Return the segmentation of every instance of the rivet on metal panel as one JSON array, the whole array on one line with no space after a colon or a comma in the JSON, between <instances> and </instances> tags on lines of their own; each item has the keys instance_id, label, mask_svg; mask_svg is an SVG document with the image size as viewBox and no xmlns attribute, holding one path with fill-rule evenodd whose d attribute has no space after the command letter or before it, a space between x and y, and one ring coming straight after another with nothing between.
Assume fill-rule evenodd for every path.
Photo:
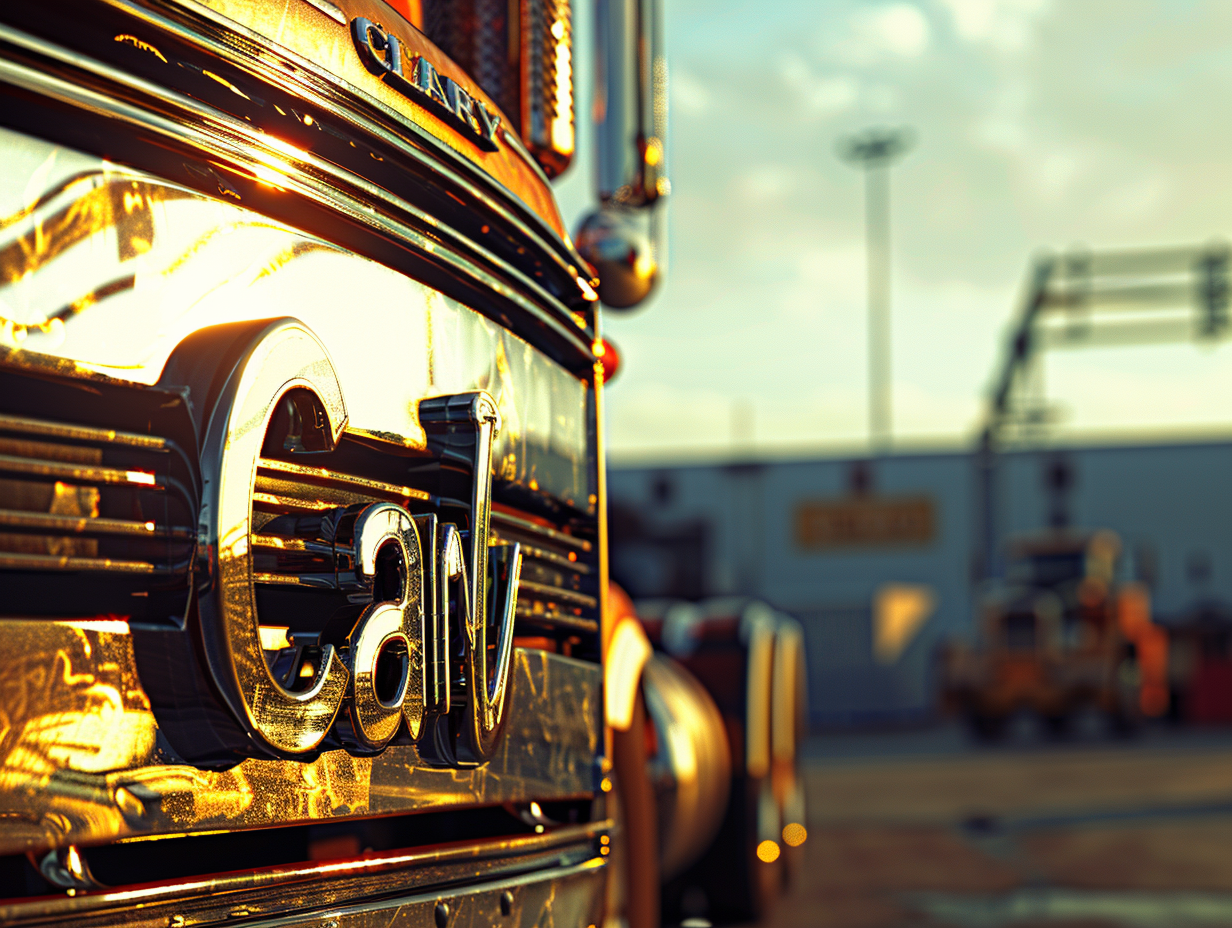
<instances>
[{"instance_id":1,"label":"rivet on metal panel","mask_svg":"<svg viewBox=\"0 0 1232 928\"><path fill-rule=\"evenodd\" d=\"M450 908L448 904L440 901L435 908L434 915L436 928L447 928L450 914Z\"/></svg>"},{"instance_id":2,"label":"rivet on metal panel","mask_svg":"<svg viewBox=\"0 0 1232 928\"><path fill-rule=\"evenodd\" d=\"M500 908L502 916L508 917L512 912L514 899L511 891L505 890L500 897Z\"/></svg>"}]
</instances>

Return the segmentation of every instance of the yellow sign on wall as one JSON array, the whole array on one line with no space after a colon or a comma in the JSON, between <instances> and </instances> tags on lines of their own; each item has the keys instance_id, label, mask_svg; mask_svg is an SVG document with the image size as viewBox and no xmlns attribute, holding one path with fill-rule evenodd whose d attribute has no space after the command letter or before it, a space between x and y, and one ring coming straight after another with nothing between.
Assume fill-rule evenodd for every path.
<instances>
[{"instance_id":1,"label":"yellow sign on wall","mask_svg":"<svg viewBox=\"0 0 1232 928\"><path fill-rule=\"evenodd\" d=\"M928 496L870 497L803 501L797 505L794 519L796 545L806 550L852 547L918 546L930 543L937 533L934 501Z\"/></svg>"}]
</instances>

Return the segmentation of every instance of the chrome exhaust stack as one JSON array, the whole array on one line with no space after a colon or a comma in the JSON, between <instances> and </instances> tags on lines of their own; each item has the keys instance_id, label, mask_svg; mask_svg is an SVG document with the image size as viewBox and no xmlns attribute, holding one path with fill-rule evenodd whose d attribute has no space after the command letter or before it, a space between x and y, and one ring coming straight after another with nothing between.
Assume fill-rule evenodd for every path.
<instances>
[{"instance_id":1,"label":"chrome exhaust stack","mask_svg":"<svg viewBox=\"0 0 1232 928\"><path fill-rule=\"evenodd\" d=\"M599 295L605 305L616 310L631 308L646 300L662 276L666 259L666 224L663 203L671 187L665 173L665 139L667 116L667 72L664 51L662 13L659 0L596 0L597 67L595 99L598 210L586 216L576 234L576 249L594 268L600 280Z\"/></svg>"}]
</instances>

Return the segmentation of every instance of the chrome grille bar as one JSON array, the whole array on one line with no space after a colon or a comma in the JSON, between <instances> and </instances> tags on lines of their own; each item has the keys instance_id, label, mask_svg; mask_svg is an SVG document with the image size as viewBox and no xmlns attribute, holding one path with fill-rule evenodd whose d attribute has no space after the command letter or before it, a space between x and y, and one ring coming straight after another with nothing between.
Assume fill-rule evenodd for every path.
<instances>
[{"instance_id":1,"label":"chrome grille bar","mask_svg":"<svg viewBox=\"0 0 1232 928\"><path fill-rule=\"evenodd\" d=\"M47 513L4 509L0 509L0 528L28 529L37 532L131 536L146 538L163 538L168 537L180 540L193 539L194 533L191 529L183 527L160 528L153 520L144 522L106 518L66 516Z\"/></svg>"}]
</instances>

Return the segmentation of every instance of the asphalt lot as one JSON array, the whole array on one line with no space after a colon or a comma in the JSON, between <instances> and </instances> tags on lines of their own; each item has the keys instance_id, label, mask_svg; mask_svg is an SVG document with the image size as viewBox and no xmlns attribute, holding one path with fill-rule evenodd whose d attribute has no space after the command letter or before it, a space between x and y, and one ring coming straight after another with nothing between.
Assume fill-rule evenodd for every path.
<instances>
[{"instance_id":1,"label":"asphalt lot","mask_svg":"<svg viewBox=\"0 0 1232 928\"><path fill-rule=\"evenodd\" d=\"M1152 730L1129 742L1083 732L1069 743L1048 742L1029 730L1014 731L1007 743L991 747L972 745L956 727L919 731L814 737L806 748L809 838L800 878L763 924L775 928L887 928L891 926L990 926L1185 926L1232 925L1232 731Z\"/></svg>"}]
</instances>

